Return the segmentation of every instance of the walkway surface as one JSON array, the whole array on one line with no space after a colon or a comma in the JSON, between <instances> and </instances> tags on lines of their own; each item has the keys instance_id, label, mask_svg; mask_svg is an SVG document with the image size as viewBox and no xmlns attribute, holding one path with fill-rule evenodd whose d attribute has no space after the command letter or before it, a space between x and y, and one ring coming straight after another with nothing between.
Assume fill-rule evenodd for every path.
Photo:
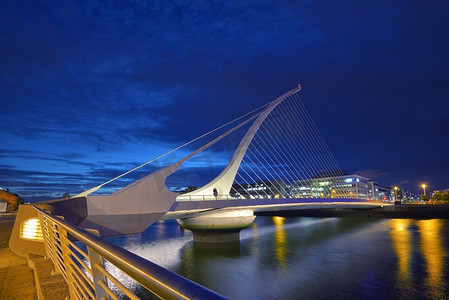
<instances>
[{"instance_id":1,"label":"walkway surface","mask_svg":"<svg viewBox=\"0 0 449 300\"><path fill-rule=\"evenodd\" d=\"M33 270L27 265L27 260L14 254L9 248L8 245L9 239L14 222L15 215L9 214L0 214L0 299L38 299L36 290Z\"/></svg>"}]
</instances>

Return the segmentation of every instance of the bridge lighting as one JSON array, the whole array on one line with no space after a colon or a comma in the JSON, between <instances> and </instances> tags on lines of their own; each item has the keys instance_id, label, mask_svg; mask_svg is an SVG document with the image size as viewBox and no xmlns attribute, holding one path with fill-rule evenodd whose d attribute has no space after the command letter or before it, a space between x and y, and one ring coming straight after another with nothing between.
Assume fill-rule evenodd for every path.
<instances>
[{"instance_id":1,"label":"bridge lighting","mask_svg":"<svg viewBox=\"0 0 449 300\"><path fill-rule=\"evenodd\" d=\"M21 224L20 229L20 237L23 239L37 241L43 241L43 236L39 219L37 218L30 218Z\"/></svg>"}]
</instances>

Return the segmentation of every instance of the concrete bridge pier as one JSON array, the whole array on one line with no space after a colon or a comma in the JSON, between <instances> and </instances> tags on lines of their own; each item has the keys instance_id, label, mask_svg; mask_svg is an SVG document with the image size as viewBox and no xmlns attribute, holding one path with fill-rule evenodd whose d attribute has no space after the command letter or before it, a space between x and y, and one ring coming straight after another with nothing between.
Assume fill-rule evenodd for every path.
<instances>
[{"instance_id":1,"label":"concrete bridge pier","mask_svg":"<svg viewBox=\"0 0 449 300\"><path fill-rule=\"evenodd\" d=\"M194 242L205 243L226 243L235 242L240 240L240 232L241 230L250 226L256 217L251 209L240 210L221 212L216 212L189 218L177 219L178 223L184 228L193 231Z\"/></svg>"}]
</instances>

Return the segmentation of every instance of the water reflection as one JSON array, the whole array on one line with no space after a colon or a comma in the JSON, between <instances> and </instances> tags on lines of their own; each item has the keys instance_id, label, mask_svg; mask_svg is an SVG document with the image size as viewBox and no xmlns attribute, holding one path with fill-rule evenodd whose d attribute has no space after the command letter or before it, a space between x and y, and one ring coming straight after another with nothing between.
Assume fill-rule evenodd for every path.
<instances>
[{"instance_id":1,"label":"water reflection","mask_svg":"<svg viewBox=\"0 0 449 300\"><path fill-rule=\"evenodd\" d=\"M124 241L125 247L131 247L134 245L138 245L142 243L142 240L140 232L139 234L129 235L123 237Z\"/></svg>"},{"instance_id":2,"label":"water reflection","mask_svg":"<svg viewBox=\"0 0 449 300\"><path fill-rule=\"evenodd\" d=\"M441 240L441 232L443 221L440 219L434 219L430 220L421 220L416 222L417 224L421 239L421 248L426 264L427 276L426 281L428 288L434 299L441 298L440 290L442 289L443 263L446 255Z\"/></svg>"},{"instance_id":3,"label":"water reflection","mask_svg":"<svg viewBox=\"0 0 449 300\"><path fill-rule=\"evenodd\" d=\"M393 246L398 259L398 263L399 267L398 272L398 280L402 286L406 286L406 284L410 283L410 274L409 265L411 250L410 240L411 236L408 229L413 220L407 219L393 219L390 223L390 227L391 229L390 234L393 242Z\"/></svg>"},{"instance_id":4,"label":"water reflection","mask_svg":"<svg viewBox=\"0 0 449 300\"><path fill-rule=\"evenodd\" d=\"M279 265L282 269L285 269L286 265L286 260L285 258L287 246L286 239L286 234L284 228L284 224L285 218L283 217L278 217L276 216L272 218L272 219L275 225L275 248L276 258Z\"/></svg>"},{"instance_id":5,"label":"water reflection","mask_svg":"<svg viewBox=\"0 0 449 300\"><path fill-rule=\"evenodd\" d=\"M181 229L175 220L155 224L140 236L116 239L123 244L140 243L127 249L226 296L232 299L419 299L449 299L449 262L446 252L449 247L449 220L419 220L396 219L392 220L337 218L331 219L307 218L285 218L258 217L252 227L242 230L240 243L231 244L207 245L193 243L191 232Z\"/></svg>"},{"instance_id":6,"label":"water reflection","mask_svg":"<svg viewBox=\"0 0 449 300\"><path fill-rule=\"evenodd\" d=\"M425 286L429 299L440 299L445 298L444 274L445 268L446 251L442 241L444 234L443 230L445 221L440 219L422 220L394 219L390 221L390 234L392 238L394 248L398 261L398 271L397 276L398 282L398 286L409 293L414 293L413 286L419 282ZM413 278L412 274L417 274L416 270L423 270L420 276ZM424 262L421 258L424 258Z\"/></svg>"},{"instance_id":7,"label":"water reflection","mask_svg":"<svg viewBox=\"0 0 449 300\"><path fill-rule=\"evenodd\" d=\"M257 248L258 241L257 224L258 223L253 223L251 227L252 229L253 236L252 243L253 252L256 256L258 253L258 246Z\"/></svg>"},{"instance_id":8,"label":"water reflection","mask_svg":"<svg viewBox=\"0 0 449 300\"><path fill-rule=\"evenodd\" d=\"M165 228L164 223L163 221L159 221L156 223L156 227L157 237L158 239L163 238L163 237L165 233Z\"/></svg>"}]
</instances>

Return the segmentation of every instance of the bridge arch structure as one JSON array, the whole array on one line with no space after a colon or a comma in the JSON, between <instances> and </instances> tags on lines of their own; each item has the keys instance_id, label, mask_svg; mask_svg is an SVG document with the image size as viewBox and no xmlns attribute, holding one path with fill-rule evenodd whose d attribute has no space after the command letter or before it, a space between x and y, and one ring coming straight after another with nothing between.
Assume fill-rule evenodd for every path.
<instances>
[{"instance_id":1,"label":"bridge arch structure","mask_svg":"<svg viewBox=\"0 0 449 300\"><path fill-rule=\"evenodd\" d=\"M134 182L111 194L105 195L92 195L96 190L128 173L153 161L148 162L109 181L68 199L39 202L39 206L62 216L68 220L82 227L97 229L103 237L141 232L156 221L166 219L178 219L182 226L198 231L210 233L209 226L213 224L218 231L234 233L251 224L254 219L254 212L283 209L303 209L304 207L322 205L358 206L367 204L353 198L345 186L331 191L323 187L312 187L314 178L329 176L342 176L341 170L298 96L301 87L298 86L259 108L217 128L227 128L225 132L214 138L172 165L167 166ZM198 189L188 193L180 194L169 190L166 185L167 177L175 173L185 161L205 150L244 126L249 128L226 166L216 178ZM314 195L312 189L322 191L320 195ZM209 135L205 134L195 140ZM230 238L235 239L235 233Z\"/></svg>"}]
</instances>

